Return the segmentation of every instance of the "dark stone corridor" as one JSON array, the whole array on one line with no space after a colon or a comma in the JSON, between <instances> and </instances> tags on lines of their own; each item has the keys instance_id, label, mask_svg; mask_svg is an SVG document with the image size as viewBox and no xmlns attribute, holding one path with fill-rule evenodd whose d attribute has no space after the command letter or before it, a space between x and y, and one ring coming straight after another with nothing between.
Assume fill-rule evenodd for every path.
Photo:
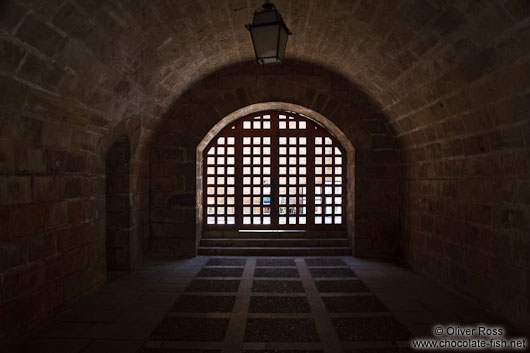
<instances>
[{"instance_id":1,"label":"dark stone corridor","mask_svg":"<svg viewBox=\"0 0 530 353\"><path fill-rule=\"evenodd\" d=\"M265 1L261 0L1 0L0 5L0 353L25 352L201 352L393 352L405 350L410 337L432 337L433 324L497 325L509 328L506 338L530 333L530 0L273 0L290 32L283 64L259 66L247 25ZM301 131L315 122L324 127L333 145L305 141ZM213 141L226 128L236 128L239 119L243 122L242 141ZM245 234L252 213L252 230L267 231L299 230L301 234ZM265 122L273 122L276 139L265 135ZM251 157L245 127L253 121ZM305 119L279 117L296 113ZM213 164L203 157L212 151Z\"/></svg>"}]
</instances>

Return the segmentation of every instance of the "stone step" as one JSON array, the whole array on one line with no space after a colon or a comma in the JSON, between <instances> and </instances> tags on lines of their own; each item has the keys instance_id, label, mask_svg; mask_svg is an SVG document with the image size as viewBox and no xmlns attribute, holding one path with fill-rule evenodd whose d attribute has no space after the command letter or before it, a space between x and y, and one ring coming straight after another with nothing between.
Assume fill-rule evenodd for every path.
<instances>
[{"instance_id":1,"label":"stone step","mask_svg":"<svg viewBox=\"0 0 530 353\"><path fill-rule=\"evenodd\" d=\"M200 240L200 246L205 247L349 247L349 241L345 238L276 238L204 238Z\"/></svg>"},{"instance_id":2,"label":"stone step","mask_svg":"<svg viewBox=\"0 0 530 353\"><path fill-rule=\"evenodd\" d=\"M199 255L233 256L333 256L352 255L352 249L349 247L293 247L295 248L287 247L199 247L198 252Z\"/></svg>"},{"instance_id":3,"label":"stone step","mask_svg":"<svg viewBox=\"0 0 530 353\"><path fill-rule=\"evenodd\" d=\"M284 232L266 231L213 231L203 232L203 238L346 238L348 234L343 230L338 230L336 231L288 231Z\"/></svg>"}]
</instances>

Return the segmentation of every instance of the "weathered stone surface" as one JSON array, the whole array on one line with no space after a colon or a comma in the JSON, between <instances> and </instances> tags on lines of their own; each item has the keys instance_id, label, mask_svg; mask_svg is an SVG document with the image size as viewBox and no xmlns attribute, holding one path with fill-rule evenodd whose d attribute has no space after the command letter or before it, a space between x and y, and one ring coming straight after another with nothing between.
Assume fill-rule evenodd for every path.
<instances>
[{"instance_id":1,"label":"weathered stone surface","mask_svg":"<svg viewBox=\"0 0 530 353\"><path fill-rule=\"evenodd\" d=\"M14 241L10 242L4 242L0 247L0 272L5 270L14 268L23 264L24 262L24 254L22 244L20 241Z\"/></svg>"},{"instance_id":2,"label":"weathered stone surface","mask_svg":"<svg viewBox=\"0 0 530 353\"><path fill-rule=\"evenodd\" d=\"M2 76L0 79L0 106L13 106L16 110L20 108L25 100L28 93L31 88L17 81L10 79L6 77Z\"/></svg>"},{"instance_id":3,"label":"weathered stone surface","mask_svg":"<svg viewBox=\"0 0 530 353\"><path fill-rule=\"evenodd\" d=\"M36 48L44 54L52 57L58 50L60 50L64 42L63 37L53 29L45 23L42 22L33 16L29 14L24 20L20 28L17 32L17 37L21 40Z\"/></svg>"},{"instance_id":4,"label":"weathered stone surface","mask_svg":"<svg viewBox=\"0 0 530 353\"><path fill-rule=\"evenodd\" d=\"M31 202L31 181L30 177L24 176L17 177L13 176L0 176L0 205L9 205L25 203Z\"/></svg>"},{"instance_id":5,"label":"weathered stone surface","mask_svg":"<svg viewBox=\"0 0 530 353\"><path fill-rule=\"evenodd\" d=\"M26 52L22 48L2 39L0 42L0 56L4 59L0 63L0 69L5 72L16 72L21 60Z\"/></svg>"},{"instance_id":6,"label":"weathered stone surface","mask_svg":"<svg viewBox=\"0 0 530 353\"><path fill-rule=\"evenodd\" d=\"M45 89L56 90L60 81L62 78L63 72L53 65L33 55L28 54L18 74L23 79L34 83Z\"/></svg>"}]
</instances>

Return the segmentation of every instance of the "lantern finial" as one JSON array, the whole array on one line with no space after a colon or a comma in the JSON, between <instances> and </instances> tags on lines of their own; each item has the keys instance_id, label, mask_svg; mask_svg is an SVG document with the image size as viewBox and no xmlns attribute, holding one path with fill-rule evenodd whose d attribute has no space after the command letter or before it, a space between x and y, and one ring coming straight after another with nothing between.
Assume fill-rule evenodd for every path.
<instances>
[{"instance_id":1,"label":"lantern finial","mask_svg":"<svg viewBox=\"0 0 530 353\"><path fill-rule=\"evenodd\" d=\"M262 6L265 10L273 10L275 9L275 5L267 0Z\"/></svg>"}]
</instances>

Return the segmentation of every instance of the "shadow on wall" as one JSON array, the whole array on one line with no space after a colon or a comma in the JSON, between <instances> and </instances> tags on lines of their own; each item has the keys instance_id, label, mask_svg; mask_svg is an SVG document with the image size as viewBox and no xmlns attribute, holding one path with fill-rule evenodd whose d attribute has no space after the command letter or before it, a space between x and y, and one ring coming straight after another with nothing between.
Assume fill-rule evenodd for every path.
<instances>
[{"instance_id":1,"label":"shadow on wall","mask_svg":"<svg viewBox=\"0 0 530 353\"><path fill-rule=\"evenodd\" d=\"M225 68L199 81L178 98L162 119L154 136L150 157L150 213L151 225L150 250L152 254L179 256L192 256L196 254L198 237L196 233L196 148L207 132L218 122L230 113L252 104L276 101L296 104L314 110L332 121L350 140L356 151L355 230L355 255L366 257L394 257L398 255L400 227L400 167L398 146L393 132L389 130L386 118L364 93L344 77L318 66L302 62L291 61L283 66L260 67L253 62L242 63Z\"/></svg>"},{"instance_id":2,"label":"shadow on wall","mask_svg":"<svg viewBox=\"0 0 530 353\"><path fill-rule=\"evenodd\" d=\"M128 136L120 136L110 148L106 157L106 257L108 270L127 270L132 267L131 258L131 217L130 166L131 148Z\"/></svg>"}]
</instances>

